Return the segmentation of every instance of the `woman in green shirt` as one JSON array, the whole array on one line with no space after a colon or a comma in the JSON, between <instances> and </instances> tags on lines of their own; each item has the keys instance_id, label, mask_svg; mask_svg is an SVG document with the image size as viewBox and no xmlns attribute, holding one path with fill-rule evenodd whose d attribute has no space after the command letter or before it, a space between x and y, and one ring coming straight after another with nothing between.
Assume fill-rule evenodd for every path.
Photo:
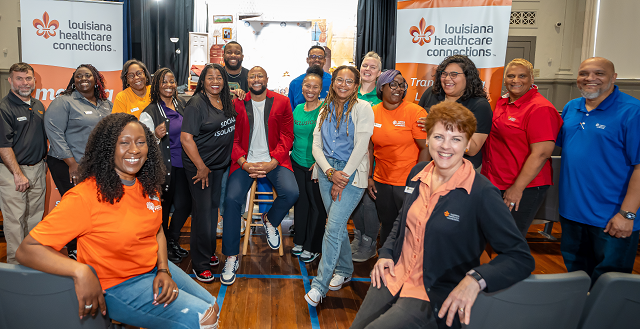
<instances>
[{"instance_id":1,"label":"woman in green shirt","mask_svg":"<svg viewBox=\"0 0 640 329\"><path fill-rule=\"evenodd\" d=\"M318 183L311 180L312 169L315 162L312 152L313 133L319 113L321 103L319 97L322 87L323 72L321 68L313 66L308 69L302 84L302 92L306 102L298 105L293 111L294 129L294 138L291 157L294 174L300 193L298 200L294 207L294 221L295 228L294 242L295 246L291 251L292 255L299 256L303 262L310 262L316 259L321 251L325 224L327 216L320 193Z\"/></svg>"}]
</instances>

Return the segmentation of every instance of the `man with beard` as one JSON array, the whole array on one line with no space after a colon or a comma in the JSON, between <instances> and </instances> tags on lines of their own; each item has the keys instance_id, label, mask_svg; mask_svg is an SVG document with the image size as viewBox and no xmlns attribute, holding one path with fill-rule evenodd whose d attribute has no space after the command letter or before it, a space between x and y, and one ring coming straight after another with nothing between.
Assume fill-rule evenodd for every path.
<instances>
[{"instance_id":1,"label":"man with beard","mask_svg":"<svg viewBox=\"0 0 640 329\"><path fill-rule=\"evenodd\" d=\"M302 84L306 74L306 72L291 81L289 88L288 95L292 110L296 108L297 105L305 102L305 98L302 94ZM320 46L312 46L308 52L308 56L306 60L309 66L319 66L321 70L324 67L326 59L326 53L324 48ZM331 82L332 75L324 71L322 89L319 98L321 102L326 98Z\"/></svg>"},{"instance_id":2,"label":"man with beard","mask_svg":"<svg viewBox=\"0 0 640 329\"><path fill-rule=\"evenodd\" d=\"M47 151L47 141L44 126L44 106L39 100L32 98L31 94L35 88L34 69L27 63L17 63L10 66L8 82L11 86L11 91L0 102L0 196L0 206L4 220L4 231L7 244L7 263L16 264L15 253L20 244L32 228L41 221L44 211L46 184L45 180L46 166L44 161Z\"/></svg>"},{"instance_id":3,"label":"man with beard","mask_svg":"<svg viewBox=\"0 0 640 329\"><path fill-rule=\"evenodd\" d=\"M640 203L640 132L640 101L622 92L614 84L617 76L613 63L605 58L593 57L581 63L578 74L577 85L583 97L570 101L564 108L562 115L564 123L557 140L557 145L563 148L559 187L560 199L559 211L562 229L561 252L568 272L583 270L590 274L593 285L601 274L612 271L632 273L639 239L640 221L635 219Z\"/></svg>"},{"instance_id":4,"label":"man with beard","mask_svg":"<svg viewBox=\"0 0 640 329\"><path fill-rule=\"evenodd\" d=\"M248 85L247 78L249 70L241 66L244 58L242 46L237 41L231 41L224 46L223 58L225 65L224 67L228 77L228 83L233 96L243 99L248 90Z\"/></svg>"},{"instance_id":5,"label":"man with beard","mask_svg":"<svg viewBox=\"0 0 640 329\"><path fill-rule=\"evenodd\" d=\"M221 283L227 285L234 283L239 265L240 231L240 222L238 213L255 178L267 177L275 189L277 196L267 214L261 215L268 245L273 249L278 249L280 245L280 234L277 228L298 198L299 193L293 171L289 153L293 143L293 117L288 99L280 94L267 90L268 76L263 68L255 66L248 73L249 95L244 100L234 99L234 105L237 113L230 171L225 202L225 213L223 217L223 234L222 253L228 257L220 277Z\"/></svg>"}]
</instances>

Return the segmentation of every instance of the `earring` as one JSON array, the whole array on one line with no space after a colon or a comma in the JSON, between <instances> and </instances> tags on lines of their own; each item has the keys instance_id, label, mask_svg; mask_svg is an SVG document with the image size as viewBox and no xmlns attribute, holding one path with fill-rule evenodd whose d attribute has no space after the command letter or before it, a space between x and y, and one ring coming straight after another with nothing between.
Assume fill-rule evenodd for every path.
<instances>
[{"instance_id":1,"label":"earring","mask_svg":"<svg viewBox=\"0 0 640 329\"><path fill-rule=\"evenodd\" d=\"M469 152L469 148L466 148L465 152Z\"/></svg>"},{"instance_id":2,"label":"earring","mask_svg":"<svg viewBox=\"0 0 640 329\"><path fill-rule=\"evenodd\" d=\"M94 89L97 89L97 85L94 85Z\"/></svg>"}]
</instances>

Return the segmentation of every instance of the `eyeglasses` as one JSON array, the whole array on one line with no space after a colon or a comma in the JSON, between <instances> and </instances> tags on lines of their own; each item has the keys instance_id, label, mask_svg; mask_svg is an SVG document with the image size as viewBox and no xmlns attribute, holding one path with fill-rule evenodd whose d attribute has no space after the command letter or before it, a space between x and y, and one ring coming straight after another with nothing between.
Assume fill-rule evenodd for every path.
<instances>
[{"instance_id":1,"label":"eyeglasses","mask_svg":"<svg viewBox=\"0 0 640 329\"><path fill-rule=\"evenodd\" d=\"M395 90L399 88L405 90L408 88L408 84L406 82L402 83L398 83L397 81L393 81L389 83L390 88Z\"/></svg>"},{"instance_id":2,"label":"eyeglasses","mask_svg":"<svg viewBox=\"0 0 640 329\"><path fill-rule=\"evenodd\" d=\"M323 55L309 55L308 58L314 60L322 60L326 57Z\"/></svg>"},{"instance_id":3,"label":"eyeglasses","mask_svg":"<svg viewBox=\"0 0 640 329\"><path fill-rule=\"evenodd\" d=\"M143 77L145 76L145 72L142 70L140 70L134 73L129 73L126 75L127 79L133 79L137 76L138 77Z\"/></svg>"},{"instance_id":4,"label":"eyeglasses","mask_svg":"<svg viewBox=\"0 0 640 329\"><path fill-rule=\"evenodd\" d=\"M448 76L452 78L450 79L454 79L459 75L464 75L464 73L458 72L449 72L441 71L440 74L441 74L441 78L446 78Z\"/></svg>"},{"instance_id":5,"label":"eyeglasses","mask_svg":"<svg viewBox=\"0 0 640 329\"><path fill-rule=\"evenodd\" d=\"M348 86L352 86L354 84L354 80L350 79L336 78L335 81L336 84L346 84Z\"/></svg>"}]
</instances>

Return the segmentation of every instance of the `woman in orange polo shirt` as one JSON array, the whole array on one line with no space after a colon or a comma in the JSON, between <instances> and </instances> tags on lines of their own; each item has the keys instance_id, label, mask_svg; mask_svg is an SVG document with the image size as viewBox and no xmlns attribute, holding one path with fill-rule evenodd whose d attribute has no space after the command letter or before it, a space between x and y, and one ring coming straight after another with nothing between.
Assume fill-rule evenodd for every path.
<instances>
[{"instance_id":1,"label":"woman in orange polo shirt","mask_svg":"<svg viewBox=\"0 0 640 329\"><path fill-rule=\"evenodd\" d=\"M79 167L80 183L66 193L54 210L30 232L18 249L16 256L21 264L49 273L73 278L78 299L80 318L100 312L105 315L108 308L111 319L139 327L152 328L217 328L217 306L213 297L178 267L168 262L166 242L162 226L162 209L159 196L165 173L162 157L153 133L132 115L118 113L107 116L97 124L88 139L85 155ZM78 240L78 262L60 255L59 250L74 237ZM88 265L92 266L98 274L96 278Z\"/></svg>"},{"instance_id":2,"label":"woman in orange polo shirt","mask_svg":"<svg viewBox=\"0 0 640 329\"><path fill-rule=\"evenodd\" d=\"M371 273L372 283L353 323L351 328L373 327L378 328L461 328L461 322L469 324L471 308L480 290L491 292L506 288L528 277L535 266L526 241L519 233L506 205L502 201L500 191L486 178L475 171L471 162L463 157L476 128L476 120L472 112L459 103L445 102L432 106L425 123L430 154L433 159L430 163L422 162L413 167L406 180L404 205L385 244L379 251L379 259ZM488 241L498 253L489 263L480 265L480 257Z\"/></svg>"},{"instance_id":3,"label":"woman in orange polo shirt","mask_svg":"<svg viewBox=\"0 0 640 329\"><path fill-rule=\"evenodd\" d=\"M123 86L123 90L117 94L114 101L112 113L126 113L134 115L139 119L142 112L151 102L150 90L151 76L145 65L140 61L135 59L131 59L124 64L121 73L121 78Z\"/></svg>"}]
</instances>

